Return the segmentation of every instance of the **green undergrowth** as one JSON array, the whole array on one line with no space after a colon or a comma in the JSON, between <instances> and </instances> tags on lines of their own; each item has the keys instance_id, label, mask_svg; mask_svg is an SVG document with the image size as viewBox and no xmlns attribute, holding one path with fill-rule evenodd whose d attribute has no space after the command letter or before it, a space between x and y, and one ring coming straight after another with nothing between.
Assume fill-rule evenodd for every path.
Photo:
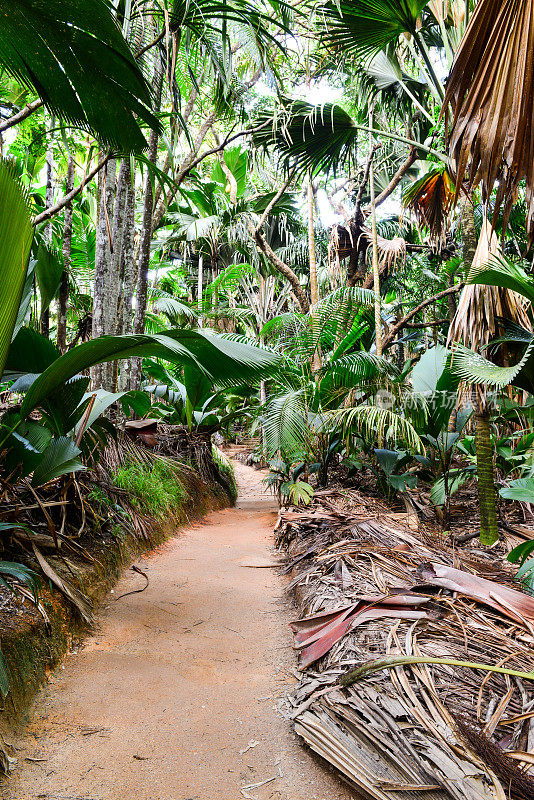
<instances>
[{"instance_id":1,"label":"green undergrowth","mask_svg":"<svg viewBox=\"0 0 534 800\"><path fill-rule=\"evenodd\" d=\"M173 464L163 459L159 459L150 464L140 463L126 463L118 468L113 476L114 483L120 488L126 490L129 494L131 503L139 512L159 520L164 519L170 515L179 516L181 511L189 504L190 498L180 467Z\"/></svg>"},{"instance_id":2,"label":"green undergrowth","mask_svg":"<svg viewBox=\"0 0 534 800\"><path fill-rule=\"evenodd\" d=\"M214 445L212 446L213 459L220 473L224 480L231 501L233 504L237 500L238 492L234 467L232 463L222 451Z\"/></svg>"}]
</instances>

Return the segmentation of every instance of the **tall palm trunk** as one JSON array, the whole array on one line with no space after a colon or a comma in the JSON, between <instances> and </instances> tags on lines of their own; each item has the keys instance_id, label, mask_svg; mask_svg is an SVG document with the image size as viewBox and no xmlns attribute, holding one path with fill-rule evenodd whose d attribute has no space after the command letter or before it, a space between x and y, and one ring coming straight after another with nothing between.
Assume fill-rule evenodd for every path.
<instances>
[{"instance_id":1,"label":"tall palm trunk","mask_svg":"<svg viewBox=\"0 0 534 800\"><path fill-rule=\"evenodd\" d=\"M311 304L313 305L317 303L319 299L318 289L317 270L316 251L315 244L314 213L314 196L311 169L308 172L308 184L307 188L308 200L308 234L309 256L310 286Z\"/></svg>"},{"instance_id":2,"label":"tall palm trunk","mask_svg":"<svg viewBox=\"0 0 534 800\"><path fill-rule=\"evenodd\" d=\"M371 202L370 207L371 212L372 254L373 287L376 297L374 306L375 312L375 327L376 353L379 358L382 354L382 327L381 312L380 289L380 278L378 258L378 246L376 216L375 191L373 156L371 156L369 175L370 197ZM373 126L373 111L371 110L369 114L369 126L371 130ZM370 147L372 152L373 144L372 135L370 132Z\"/></svg>"},{"instance_id":3,"label":"tall palm trunk","mask_svg":"<svg viewBox=\"0 0 534 800\"><path fill-rule=\"evenodd\" d=\"M314 306L319 300L317 273L317 266L315 242L315 211L314 207L315 203L311 168L308 172L307 192L308 206L308 238L309 260L310 288L311 305ZM313 374L317 374L322 365L322 360L319 343L314 350L311 366Z\"/></svg>"},{"instance_id":4,"label":"tall palm trunk","mask_svg":"<svg viewBox=\"0 0 534 800\"><path fill-rule=\"evenodd\" d=\"M200 325L202 325L202 317L203 295L203 256L199 254L198 265L197 288L197 300L199 315L198 320Z\"/></svg>"},{"instance_id":5,"label":"tall palm trunk","mask_svg":"<svg viewBox=\"0 0 534 800\"><path fill-rule=\"evenodd\" d=\"M92 338L105 334L107 292L109 283L109 274L111 258L111 244L110 239L111 229L110 220L113 215L113 202L115 190L116 166L116 159L110 159L106 167L99 199L98 219L96 235L92 330ZM93 388L101 388L105 373L103 365L99 364L92 368L91 373L92 384Z\"/></svg>"},{"instance_id":6,"label":"tall palm trunk","mask_svg":"<svg viewBox=\"0 0 534 800\"><path fill-rule=\"evenodd\" d=\"M69 289L69 275L71 264L72 227L73 217L72 201L66 205L64 217L62 250L63 260L63 271L60 284L58 302L57 341L57 347L63 354L66 349L67 325L67 316ZM69 154L66 179L65 194L68 194L74 187L75 162L72 154Z\"/></svg>"},{"instance_id":7,"label":"tall palm trunk","mask_svg":"<svg viewBox=\"0 0 534 800\"><path fill-rule=\"evenodd\" d=\"M114 335L118 334L122 326L119 314L119 297L122 286L121 275L122 257L125 229L126 207L131 171L130 170L130 160L127 156L121 162L117 178L116 195L111 233L111 251L110 266L104 306L104 333ZM115 391L118 377L118 362L114 361L103 365L103 386L110 391Z\"/></svg>"},{"instance_id":8,"label":"tall palm trunk","mask_svg":"<svg viewBox=\"0 0 534 800\"><path fill-rule=\"evenodd\" d=\"M490 415L486 400L486 392L484 388L479 386L474 393L475 415L476 430L475 437L477 472L478 499L480 518L480 543L486 545L492 545L498 540L497 515L493 460L490 431ZM466 198L462 210L461 220L463 240L463 260L468 272L472 265L477 246L477 238L474 213L474 208L471 198Z\"/></svg>"},{"instance_id":9,"label":"tall palm trunk","mask_svg":"<svg viewBox=\"0 0 534 800\"><path fill-rule=\"evenodd\" d=\"M480 517L480 543L487 546L495 544L498 540L496 497L493 466L493 454L490 429L490 414L486 404L478 397L475 415L475 440L477 464L478 498Z\"/></svg>"},{"instance_id":10,"label":"tall palm trunk","mask_svg":"<svg viewBox=\"0 0 534 800\"><path fill-rule=\"evenodd\" d=\"M131 334L133 327L133 320L132 307L135 279L134 259L135 241L135 173L131 173L131 166L129 166L129 176L127 192L123 239L121 271L121 288L119 310L120 328L118 332L124 334ZM125 359L120 364L119 390L124 391L130 387L131 377L131 359Z\"/></svg>"}]
</instances>

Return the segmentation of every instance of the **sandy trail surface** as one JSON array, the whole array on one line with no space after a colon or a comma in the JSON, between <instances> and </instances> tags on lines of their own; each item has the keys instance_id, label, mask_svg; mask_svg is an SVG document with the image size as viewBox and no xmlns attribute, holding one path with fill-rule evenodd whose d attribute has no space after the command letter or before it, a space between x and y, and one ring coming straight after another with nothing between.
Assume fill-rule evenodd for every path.
<instances>
[{"instance_id":1,"label":"sandy trail surface","mask_svg":"<svg viewBox=\"0 0 534 800\"><path fill-rule=\"evenodd\" d=\"M284 604L282 579L273 568L244 565L273 563L272 534L276 511L274 503L261 486L261 473L236 463L240 494L237 507L211 514L136 563L151 579L146 591L118 599L121 594L145 584L141 576L128 571L100 612L98 627L77 652L71 653L36 699L21 737L15 741L19 763L13 776L0 789L3 800L239 800L246 798L285 800L349 800L355 796L299 744L280 711L285 691L294 680L291 670L294 665L287 626L293 612Z\"/></svg>"}]
</instances>

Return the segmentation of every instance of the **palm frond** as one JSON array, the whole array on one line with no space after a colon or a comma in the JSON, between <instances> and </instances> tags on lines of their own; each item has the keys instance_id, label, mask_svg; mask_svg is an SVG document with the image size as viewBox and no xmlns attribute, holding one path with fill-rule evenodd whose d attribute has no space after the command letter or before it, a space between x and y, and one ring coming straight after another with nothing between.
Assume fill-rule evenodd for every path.
<instances>
[{"instance_id":1,"label":"palm frond","mask_svg":"<svg viewBox=\"0 0 534 800\"><path fill-rule=\"evenodd\" d=\"M431 170L418 180L412 183L405 191L402 199L404 207L413 210L417 220L421 226L428 228L430 234L434 240L442 240L446 233L449 225L449 217L455 194L455 188L450 175L445 167Z\"/></svg>"},{"instance_id":2,"label":"palm frond","mask_svg":"<svg viewBox=\"0 0 534 800\"><path fill-rule=\"evenodd\" d=\"M481 183L484 201L488 200L496 187L495 216L502 206L504 212L504 227L522 181L526 181L527 211L527 231L532 244L534 237L534 140L531 129L534 116L534 61L531 57L534 47L534 27L532 23L532 4L526 0L479 0L457 53L447 85L444 106L448 126L449 104L452 108L452 128L450 134L450 154L456 165L456 197L466 180L469 191Z\"/></svg>"},{"instance_id":3,"label":"palm frond","mask_svg":"<svg viewBox=\"0 0 534 800\"><path fill-rule=\"evenodd\" d=\"M33 86L50 111L65 122L80 126L94 133L106 144L122 151L140 151L147 145L136 119L138 117L155 130L161 126L150 110L150 92L142 74L112 15L110 5L104 0L52 0L46 3L24 0L3 0L0 4L0 36L2 43L0 62L5 69L27 86Z\"/></svg>"},{"instance_id":4,"label":"palm frond","mask_svg":"<svg viewBox=\"0 0 534 800\"><path fill-rule=\"evenodd\" d=\"M381 441L393 444L401 444L416 452L422 452L424 448L420 438L412 423L400 413L375 405L361 404L355 407L338 410L332 414L335 421L342 424L345 437L351 433L357 433L369 442L375 443Z\"/></svg>"},{"instance_id":5,"label":"palm frond","mask_svg":"<svg viewBox=\"0 0 534 800\"><path fill-rule=\"evenodd\" d=\"M304 452L307 435L307 413L301 390L296 390L273 398L265 408L262 418L262 424L268 458L280 454L284 460L291 462Z\"/></svg>"},{"instance_id":6,"label":"palm frond","mask_svg":"<svg viewBox=\"0 0 534 800\"><path fill-rule=\"evenodd\" d=\"M486 262L478 262L474 261L467 279L467 284L489 285L509 289L523 296L532 303L534 302L534 283L532 279L520 265L507 259L500 253L490 254Z\"/></svg>"},{"instance_id":7,"label":"palm frond","mask_svg":"<svg viewBox=\"0 0 534 800\"><path fill-rule=\"evenodd\" d=\"M421 12L429 0L339 0L327 0L321 8L325 27L322 38L326 45L336 52L340 52L344 55L354 54L363 59L374 55L396 41L402 34L407 33L417 37L418 31L418 22Z\"/></svg>"},{"instance_id":8,"label":"palm frond","mask_svg":"<svg viewBox=\"0 0 534 800\"><path fill-rule=\"evenodd\" d=\"M328 103L316 106L301 100L296 100L291 103L286 103L282 111L277 113L265 112L257 117L256 124L265 126L253 135L254 144L258 147L271 148L278 152L284 163L296 165L301 172L310 169L315 173L334 171L350 167L354 162L359 132L352 118L340 105Z\"/></svg>"},{"instance_id":9,"label":"palm frond","mask_svg":"<svg viewBox=\"0 0 534 800\"><path fill-rule=\"evenodd\" d=\"M451 371L457 375L465 382L471 384L480 384L494 387L500 389L510 384L534 393L534 341L527 348L522 358L514 366L506 367L500 367L477 353L459 344L454 347L451 363Z\"/></svg>"}]
</instances>

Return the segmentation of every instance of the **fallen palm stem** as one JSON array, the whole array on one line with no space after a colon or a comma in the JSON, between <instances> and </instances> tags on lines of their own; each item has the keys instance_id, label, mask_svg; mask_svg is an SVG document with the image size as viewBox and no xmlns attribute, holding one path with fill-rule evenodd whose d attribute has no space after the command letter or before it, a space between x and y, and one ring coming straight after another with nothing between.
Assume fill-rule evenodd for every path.
<instances>
[{"instance_id":1,"label":"fallen palm stem","mask_svg":"<svg viewBox=\"0 0 534 800\"><path fill-rule=\"evenodd\" d=\"M393 656L368 662L340 678L340 683L344 686L350 685L360 680L370 674L385 669L390 669L401 666L407 666L419 664L433 664L483 670L528 680L534 680L534 672L529 673L521 671L479 663L446 658L407 656Z\"/></svg>"}]
</instances>

